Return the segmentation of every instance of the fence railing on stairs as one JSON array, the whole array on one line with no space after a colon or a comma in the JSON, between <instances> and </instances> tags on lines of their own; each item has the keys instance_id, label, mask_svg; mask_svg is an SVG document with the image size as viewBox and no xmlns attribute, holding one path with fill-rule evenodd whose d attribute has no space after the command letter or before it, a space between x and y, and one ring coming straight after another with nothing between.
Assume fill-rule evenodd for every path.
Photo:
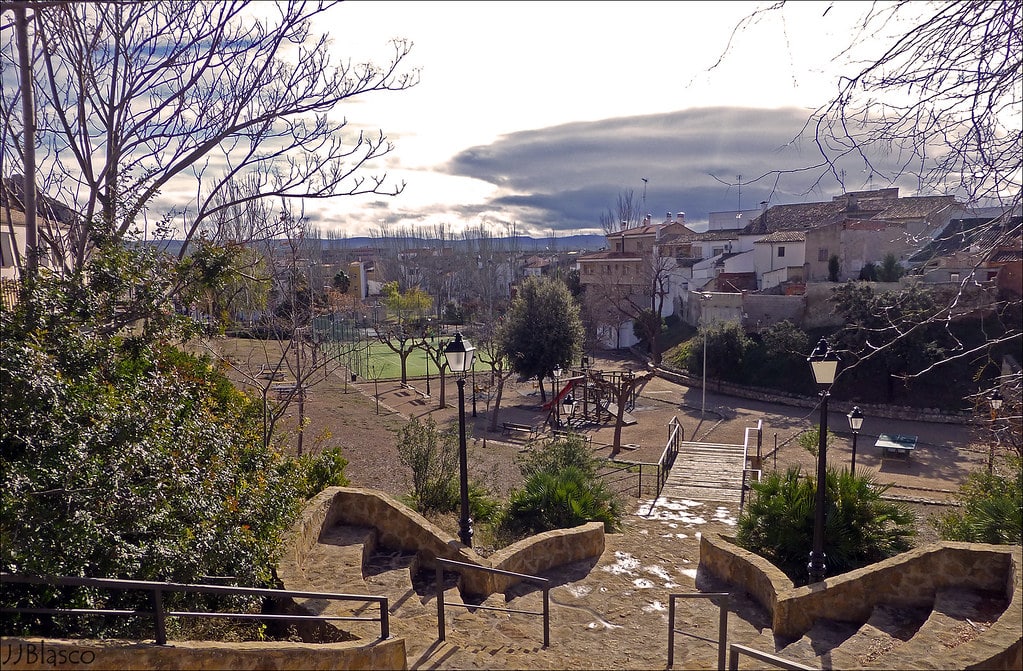
<instances>
[{"instance_id":1,"label":"fence railing on stairs","mask_svg":"<svg viewBox=\"0 0 1023 671\"><path fill-rule=\"evenodd\" d=\"M323 621L380 621L381 639L389 638L388 598L381 596L312 592L259 588L98 578L66 577L42 577L0 573L0 583L99 588L106 590L128 590L149 592L152 610L144 610L44 607L30 607L0 608L1 613L22 613L60 615L94 615L153 618L154 638L157 644L167 644L166 619L170 617L187 618L222 618L256 620L275 620L296 622ZM266 598L320 599L331 601L353 601L379 604L380 616L374 617L233 612L229 611L169 611L164 608L165 593L184 593L247 596Z\"/></svg>"},{"instance_id":2,"label":"fence railing on stairs","mask_svg":"<svg viewBox=\"0 0 1023 671\"><path fill-rule=\"evenodd\" d=\"M633 476L636 476L636 498L643 496L644 474L653 471L655 486L654 496L658 497L666 482L672 466L684 441L684 428L676 415L668 423L668 438L658 462L643 462L627 460L606 460L596 474L616 493L622 493L631 489ZM645 481L650 482L650 474Z\"/></svg>"},{"instance_id":3,"label":"fence railing on stairs","mask_svg":"<svg viewBox=\"0 0 1023 671\"><path fill-rule=\"evenodd\" d=\"M725 667L727 636L727 627L728 609L731 599L731 594L726 592L697 593L679 593L669 594L667 669L671 669L674 665L675 639L676 633L709 643L718 643L718 671L723 671ZM690 598L713 599L720 599L719 606L719 622L717 639L713 639L680 629L676 629L676 600Z\"/></svg>"},{"instance_id":4,"label":"fence railing on stairs","mask_svg":"<svg viewBox=\"0 0 1023 671\"><path fill-rule=\"evenodd\" d=\"M443 567L448 566L460 571L471 570L518 578L524 581L538 584L542 589L543 611L533 611L460 603L451 603L447 605L469 609L488 610L529 615L539 615L543 617L543 648L549 647L550 637L550 600L549 595L550 581L542 577L519 573L440 558L433 560L437 563L436 572L436 597L438 613L438 639L444 641L446 637L445 608L443 572Z\"/></svg>"}]
</instances>

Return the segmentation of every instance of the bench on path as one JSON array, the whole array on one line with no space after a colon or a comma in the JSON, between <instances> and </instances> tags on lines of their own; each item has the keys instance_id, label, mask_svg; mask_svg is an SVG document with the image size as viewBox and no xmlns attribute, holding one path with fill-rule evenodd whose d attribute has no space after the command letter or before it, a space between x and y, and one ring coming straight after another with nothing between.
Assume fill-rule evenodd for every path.
<instances>
[{"instance_id":1,"label":"bench on path","mask_svg":"<svg viewBox=\"0 0 1023 671\"><path fill-rule=\"evenodd\" d=\"M513 433L524 434L531 439L537 437L538 431L536 427L530 425L510 422L504 422L502 425L503 433L509 435Z\"/></svg>"},{"instance_id":2,"label":"bench on path","mask_svg":"<svg viewBox=\"0 0 1023 671\"><path fill-rule=\"evenodd\" d=\"M410 384L402 383L401 386L404 389L409 390L419 395L425 400L428 400L432 397L428 394L419 390Z\"/></svg>"},{"instance_id":3,"label":"bench on path","mask_svg":"<svg viewBox=\"0 0 1023 671\"><path fill-rule=\"evenodd\" d=\"M556 439L565 439L572 438L581 440L588 445L592 445L592 436L574 431L563 429L552 429L552 437Z\"/></svg>"}]
</instances>

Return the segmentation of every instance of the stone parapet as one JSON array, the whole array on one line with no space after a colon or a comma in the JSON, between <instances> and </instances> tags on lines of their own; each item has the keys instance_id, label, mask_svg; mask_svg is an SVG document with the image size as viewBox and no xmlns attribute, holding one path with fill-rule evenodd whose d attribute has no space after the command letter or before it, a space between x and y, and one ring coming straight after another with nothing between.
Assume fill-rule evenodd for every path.
<instances>
[{"instance_id":1,"label":"stone parapet","mask_svg":"<svg viewBox=\"0 0 1023 671\"><path fill-rule=\"evenodd\" d=\"M378 544L382 546L417 553L417 560L410 569L413 573L420 567L433 568L435 557L519 573L536 575L557 566L581 560L598 558L604 550L604 531L602 523L594 522L570 529L553 530L527 538L499 551L489 558L484 558L410 508L375 490L344 487L326 489L311 500L292 528L277 572L286 589L295 589L300 582L300 570L322 531L339 524L374 527ZM504 591L520 580L482 571L465 571L461 586L466 593L483 596Z\"/></svg>"},{"instance_id":2,"label":"stone parapet","mask_svg":"<svg viewBox=\"0 0 1023 671\"><path fill-rule=\"evenodd\" d=\"M196 641L176 641L166 645L108 640L27 639L4 636L0 641L4 671L47 669L87 670L172 669L186 671L311 670L344 669L358 670L407 668L404 639L390 639L369 643L343 643L321 644L286 642L253 642L231 643Z\"/></svg>"},{"instance_id":3,"label":"stone parapet","mask_svg":"<svg viewBox=\"0 0 1023 671\"><path fill-rule=\"evenodd\" d=\"M747 591L771 614L773 634L785 638L797 638L810 629L816 620L824 618L861 623L866 621L874 607L880 604L932 607L937 590L948 588L965 588L1003 593L1010 604L992 626L972 641L942 652L940 668L972 668L1019 669L1023 660L1023 554L1018 546L942 542L915 549L877 563L826 580L822 583L796 588L789 579L768 561L735 545L722 535L704 534L701 538L700 568ZM927 660L927 642L920 641L899 649L901 668L931 668Z\"/></svg>"}]
</instances>

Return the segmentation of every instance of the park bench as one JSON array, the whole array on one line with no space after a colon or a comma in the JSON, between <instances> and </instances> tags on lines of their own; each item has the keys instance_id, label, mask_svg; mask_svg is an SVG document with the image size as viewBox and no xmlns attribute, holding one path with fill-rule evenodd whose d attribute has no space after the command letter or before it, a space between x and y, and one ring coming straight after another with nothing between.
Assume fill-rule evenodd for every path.
<instances>
[{"instance_id":1,"label":"park bench","mask_svg":"<svg viewBox=\"0 0 1023 671\"><path fill-rule=\"evenodd\" d=\"M564 429L552 429L552 437L558 439L574 438L579 439L588 445L592 445L592 436L585 434Z\"/></svg>"},{"instance_id":2,"label":"park bench","mask_svg":"<svg viewBox=\"0 0 1023 671\"><path fill-rule=\"evenodd\" d=\"M425 400L428 400L432 397L430 395L424 392L419 390L411 384L403 383L401 385L402 388L413 392L421 397Z\"/></svg>"},{"instance_id":3,"label":"park bench","mask_svg":"<svg viewBox=\"0 0 1023 671\"><path fill-rule=\"evenodd\" d=\"M284 384L276 384L272 385L272 390L278 400L283 400L292 395L295 391L299 390L299 385L296 383L286 383Z\"/></svg>"},{"instance_id":4,"label":"park bench","mask_svg":"<svg viewBox=\"0 0 1023 671\"><path fill-rule=\"evenodd\" d=\"M529 438L535 438L538 432L536 428L530 425L508 422L504 422L502 425L504 434L509 435L513 433L524 434Z\"/></svg>"}]
</instances>

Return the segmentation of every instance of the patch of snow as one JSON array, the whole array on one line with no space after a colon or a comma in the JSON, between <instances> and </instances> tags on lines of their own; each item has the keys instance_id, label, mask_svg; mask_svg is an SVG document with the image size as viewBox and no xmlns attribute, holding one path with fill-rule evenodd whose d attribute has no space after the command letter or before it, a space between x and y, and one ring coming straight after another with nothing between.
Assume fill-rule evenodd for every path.
<instances>
[{"instance_id":1,"label":"patch of snow","mask_svg":"<svg viewBox=\"0 0 1023 671\"><path fill-rule=\"evenodd\" d=\"M684 575L694 580L696 579L697 575L697 569L682 569L680 572Z\"/></svg>"},{"instance_id":2,"label":"patch of snow","mask_svg":"<svg viewBox=\"0 0 1023 671\"><path fill-rule=\"evenodd\" d=\"M659 601L654 601L649 605L643 606L641 610L648 613L653 612L662 612L668 609Z\"/></svg>"},{"instance_id":3,"label":"patch of snow","mask_svg":"<svg viewBox=\"0 0 1023 671\"><path fill-rule=\"evenodd\" d=\"M636 587L642 589L649 589L655 587L655 584L651 581L644 578L638 578L633 581L633 583Z\"/></svg>"}]
</instances>

